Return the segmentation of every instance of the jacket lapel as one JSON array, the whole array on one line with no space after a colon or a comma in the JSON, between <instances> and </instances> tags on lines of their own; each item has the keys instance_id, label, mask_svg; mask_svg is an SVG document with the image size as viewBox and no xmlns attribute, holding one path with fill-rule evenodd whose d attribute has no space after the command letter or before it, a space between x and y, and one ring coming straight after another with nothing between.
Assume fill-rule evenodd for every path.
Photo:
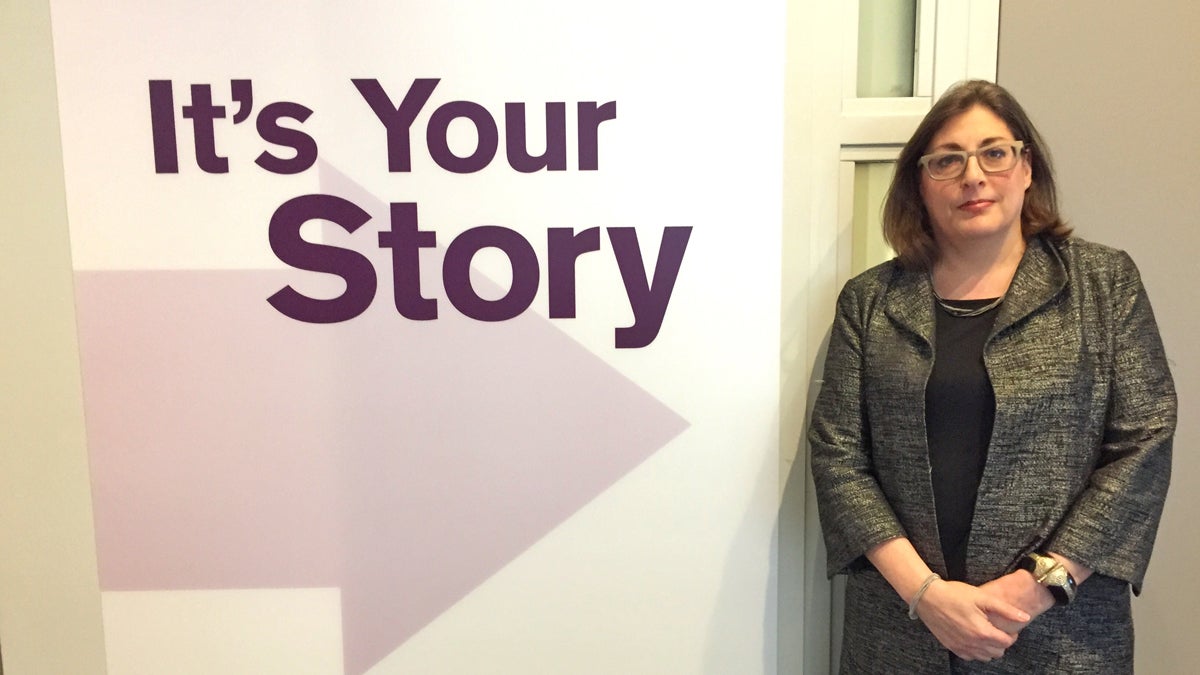
<instances>
[{"instance_id":1,"label":"jacket lapel","mask_svg":"<svg viewBox=\"0 0 1200 675\"><path fill-rule=\"evenodd\" d=\"M931 281L925 272L905 270L897 265L880 303L887 321L877 334L879 356L886 362L891 374L882 378L879 389L887 394L887 400L876 407L878 428L889 430L885 437L874 438L874 442L885 444L895 461L890 466L890 480L913 545L926 556L926 562L936 571L945 575L946 567L940 546L925 426L925 389L932 366L934 353L935 315Z\"/></svg>"},{"instance_id":2,"label":"jacket lapel","mask_svg":"<svg viewBox=\"0 0 1200 675\"><path fill-rule=\"evenodd\" d=\"M925 272L906 270L897 266L894 278L887 290L884 300L884 311L891 320L911 333L921 338L932 351L934 341L935 320L932 287L929 277Z\"/></svg>"},{"instance_id":3,"label":"jacket lapel","mask_svg":"<svg viewBox=\"0 0 1200 675\"><path fill-rule=\"evenodd\" d=\"M1020 321L1047 303L1062 291L1068 282L1066 268L1056 247L1037 236L1030 241L1014 276L991 333L993 337Z\"/></svg>"}]
</instances>

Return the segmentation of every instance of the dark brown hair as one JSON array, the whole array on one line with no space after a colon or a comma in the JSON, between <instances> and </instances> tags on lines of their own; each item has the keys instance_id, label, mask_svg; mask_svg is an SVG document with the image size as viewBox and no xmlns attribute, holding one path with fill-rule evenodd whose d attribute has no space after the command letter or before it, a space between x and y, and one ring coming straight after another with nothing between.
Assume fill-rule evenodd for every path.
<instances>
[{"instance_id":1,"label":"dark brown hair","mask_svg":"<svg viewBox=\"0 0 1200 675\"><path fill-rule=\"evenodd\" d=\"M969 80L954 85L941 96L921 122L899 156L882 214L884 238L896 252L902 265L911 269L928 269L939 255L921 193L921 167L917 164L933 138L949 120L978 105L987 109L1004 121L1014 138L1025 143L1024 150L1032 168L1032 183L1026 192L1020 217L1023 233L1026 239L1039 234L1053 240L1063 240L1070 236L1071 230L1058 213L1055 182L1049 150L1025 112L1009 92L999 85L983 80Z\"/></svg>"}]
</instances>

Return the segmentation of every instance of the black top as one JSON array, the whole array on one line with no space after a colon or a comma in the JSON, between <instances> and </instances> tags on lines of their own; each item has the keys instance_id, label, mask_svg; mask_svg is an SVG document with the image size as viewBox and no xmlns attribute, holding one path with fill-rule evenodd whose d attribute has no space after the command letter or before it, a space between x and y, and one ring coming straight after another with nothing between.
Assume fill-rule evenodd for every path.
<instances>
[{"instance_id":1,"label":"black top","mask_svg":"<svg viewBox=\"0 0 1200 675\"><path fill-rule=\"evenodd\" d=\"M985 463L995 415L995 400L991 384L983 362L983 348L998 313L996 307L974 318L954 316L939 305L936 312L935 358L925 395L926 429L938 528L949 579L963 581L966 577L966 550L978 488ZM976 309L987 305L995 299L943 301L957 308Z\"/></svg>"}]
</instances>

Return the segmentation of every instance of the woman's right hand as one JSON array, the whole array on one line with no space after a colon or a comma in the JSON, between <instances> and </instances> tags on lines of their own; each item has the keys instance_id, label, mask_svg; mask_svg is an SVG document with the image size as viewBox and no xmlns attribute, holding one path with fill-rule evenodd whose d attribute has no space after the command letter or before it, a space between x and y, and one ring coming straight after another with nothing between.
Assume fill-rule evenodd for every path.
<instances>
[{"instance_id":1,"label":"woman's right hand","mask_svg":"<svg viewBox=\"0 0 1200 675\"><path fill-rule=\"evenodd\" d=\"M1022 626L1033 619L1030 615L1013 605L976 587L960 582L939 580L930 585L918 604L916 612L940 643L963 660L989 661L1003 656L1006 649L1016 642L1016 636L997 628L989 618L991 614L1013 624Z\"/></svg>"}]
</instances>

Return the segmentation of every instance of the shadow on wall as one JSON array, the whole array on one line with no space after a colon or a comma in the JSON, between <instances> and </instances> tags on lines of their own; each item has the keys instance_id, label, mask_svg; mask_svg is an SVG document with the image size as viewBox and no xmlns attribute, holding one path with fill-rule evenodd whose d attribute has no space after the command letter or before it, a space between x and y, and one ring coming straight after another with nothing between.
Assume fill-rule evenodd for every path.
<instances>
[{"instance_id":1,"label":"shadow on wall","mask_svg":"<svg viewBox=\"0 0 1200 675\"><path fill-rule=\"evenodd\" d=\"M806 384L808 402L801 435L792 441L800 443L779 496L778 511L772 525L767 584L760 592L765 596L761 652L761 672L768 675L823 675L838 670L837 649L840 645L840 595L833 593L824 573L826 554L818 520L806 438L811 407L821 383L820 378L831 330L827 328L818 351L812 377ZM769 496L760 494L753 497L726 558L725 572L709 628L702 671L706 675L727 675L732 672L744 672L745 664L735 663L736 655L723 652L719 646L736 643L736 636L745 630L737 623L738 607L746 603L745 588L738 580L741 570L756 567L762 561L747 559L759 549L764 519L753 511L755 505L771 502ZM760 490L778 491L777 457L769 457L757 476ZM783 401L783 411L799 404L797 397Z\"/></svg>"},{"instance_id":2,"label":"shadow on wall","mask_svg":"<svg viewBox=\"0 0 1200 675\"><path fill-rule=\"evenodd\" d=\"M775 508L779 487L779 459L777 454L767 451L755 476L755 492L750 498L724 558L721 577L704 640L704 651L699 672L703 675L728 675L732 673L761 673L768 675L800 671L777 670L780 635L778 618L781 599L778 581L777 554L779 525L770 512ZM760 632L745 622L747 604L761 603L763 612ZM765 567L767 571L764 585L752 586L746 582L747 570L759 571ZM779 438L764 427L760 443L776 445ZM765 562L762 558L764 541L770 541Z\"/></svg>"},{"instance_id":3,"label":"shadow on wall","mask_svg":"<svg viewBox=\"0 0 1200 675\"><path fill-rule=\"evenodd\" d=\"M827 328L814 360L811 377L806 386L804 421L798 438L793 440L799 445L782 490L780 508L776 523L778 550L779 625L778 670L779 675L819 675L838 672L841 635L841 578L831 585L825 574L826 552L821 531L811 470L807 437L812 408L822 382L823 368L831 331ZM794 400L784 404L796 404Z\"/></svg>"},{"instance_id":4,"label":"shadow on wall","mask_svg":"<svg viewBox=\"0 0 1200 675\"><path fill-rule=\"evenodd\" d=\"M762 563L757 557L760 553L767 520L758 505L771 503L773 495L762 492L777 490L777 458L769 455L757 475L759 491L750 501L750 507L743 516L738 531L726 556L721 584L707 632L705 653L701 672L705 675L726 675L730 673L753 672L775 675L776 647L778 643L777 615L778 597L777 570L774 566L776 540L772 539L766 587L751 589L739 579L745 578L745 570L759 569ZM747 603L763 599L764 611L760 646L738 642L743 634L748 640L753 636L739 618L745 615L741 610ZM747 663L741 659L753 649L760 651L760 670L746 671Z\"/></svg>"}]
</instances>

